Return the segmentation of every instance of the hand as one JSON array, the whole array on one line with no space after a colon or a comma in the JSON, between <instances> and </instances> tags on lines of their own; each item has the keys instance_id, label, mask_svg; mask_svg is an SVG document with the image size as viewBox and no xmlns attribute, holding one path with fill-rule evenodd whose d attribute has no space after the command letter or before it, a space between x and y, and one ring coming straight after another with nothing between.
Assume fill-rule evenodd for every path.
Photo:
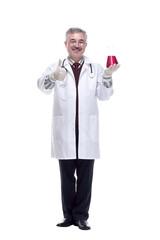
<instances>
[{"instance_id":1,"label":"hand","mask_svg":"<svg viewBox=\"0 0 160 240\"><path fill-rule=\"evenodd\" d=\"M112 73L116 71L120 66L120 64L113 64L115 65L111 65L108 69L107 67L104 71L104 76L112 76Z\"/></svg>"},{"instance_id":2,"label":"hand","mask_svg":"<svg viewBox=\"0 0 160 240\"><path fill-rule=\"evenodd\" d=\"M51 73L51 78L53 81L58 80L59 81L63 81L65 79L66 75L66 70L65 69L61 67L62 63L62 61L60 58L59 61L57 68L54 72Z\"/></svg>"}]
</instances>

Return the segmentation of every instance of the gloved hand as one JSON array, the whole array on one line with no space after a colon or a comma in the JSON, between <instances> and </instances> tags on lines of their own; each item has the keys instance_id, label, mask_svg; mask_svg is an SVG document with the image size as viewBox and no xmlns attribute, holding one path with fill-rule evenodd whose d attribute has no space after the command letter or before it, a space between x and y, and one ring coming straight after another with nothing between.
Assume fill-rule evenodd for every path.
<instances>
[{"instance_id":1,"label":"gloved hand","mask_svg":"<svg viewBox=\"0 0 160 240\"><path fill-rule=\"evenodd\" d=\"M65 79L66 75L66 70L65 69L61 67L62 63L62 61L60 58L59 61L57 68L54 72L51 73L50 78L51 76L50 80L54 82L56 81L54 80L63 81Z\"/></svg>"},{"instance_id":2,"label":"gloved hand","mask_svg":"<svg viewBox=\"0 0 160 240\"><path fill-rule=\"evenodd\" d=\"M113 64L115 65L111 65L110 67L105 69L104 72L104 77L107 76L105 77L109 76L112 76L112 73L116 71L120 66L120 64Z\"/></svg>"}]
</instances>

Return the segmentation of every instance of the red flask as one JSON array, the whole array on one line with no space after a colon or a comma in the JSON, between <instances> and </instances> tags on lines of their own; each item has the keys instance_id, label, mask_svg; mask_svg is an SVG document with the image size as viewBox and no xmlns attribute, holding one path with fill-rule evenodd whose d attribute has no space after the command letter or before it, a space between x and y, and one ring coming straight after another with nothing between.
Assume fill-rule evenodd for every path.
<instances>
[{"instance_id":1,"label":"red flask","mask_svg":"<svg viewBox=\"0 0 160 240\"><path fill-rule=\"evenodd\" d=\"M108 56L107 61L106 68L107 66L107 68L111 66L111 65L118 64L118 62L115 56Z\"/></svg>"}]
</instances>

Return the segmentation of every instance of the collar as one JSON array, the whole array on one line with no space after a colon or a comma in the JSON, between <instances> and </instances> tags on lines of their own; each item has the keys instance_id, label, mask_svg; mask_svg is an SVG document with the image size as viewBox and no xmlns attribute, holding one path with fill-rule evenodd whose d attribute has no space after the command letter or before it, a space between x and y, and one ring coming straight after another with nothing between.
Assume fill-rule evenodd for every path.
<instances>
[{"instance_id":1,"label":"collar","mask_svg":"<svg viewBox=\"0 0 160 240\"><path fill-rule=\"evenodd\" d=\"M74 61L72 60L68 57L65 59L63 59L67 61L64 61L64 67L67 68L68 71L71 69L69 68L72 64L73 66ZM82 63L79 64L83 64L84 61L84 66L85 64L89 65L87 64L93 64L93 63L89 58L84 55L83 54L83 58L79 61L81 62L82 60Z\"/></svg>"},{"instance_id":2,"label":"collar","mask_svg":"<svg viewBox=\"0 0 160 240\"><path fill-rule=\"evenodd\" d=\"M70 65L71 63L72 67L75 62L76 61L74 61L68 57L67 59ZM82 63L83 65L84 59L83 57L78 63L80 64L79 67L81 67Z\"/></svg>"}]
</instances>

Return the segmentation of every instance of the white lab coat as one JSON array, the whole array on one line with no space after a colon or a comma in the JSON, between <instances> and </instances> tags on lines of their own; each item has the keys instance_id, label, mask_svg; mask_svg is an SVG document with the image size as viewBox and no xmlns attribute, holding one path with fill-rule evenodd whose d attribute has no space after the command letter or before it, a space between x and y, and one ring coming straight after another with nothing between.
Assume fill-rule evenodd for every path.
<instances>
[{"instance_id":1,"label":"white lab coat","mask_svg":"<svg viewBox=\"0 0 160 240\"><path fill-rule=\"evenodd\" d=\"M79 144L78 149L79 159L95 159L100 158L99 141L99 118L98 113L97 98L100 100L108 100L113 93L113 88L107 88L102 82L104 70L101 65L92 62L86 57L84 57L84 63L82 67L79 79L78 90L79 118ZM75 127L76 103L76 88L74 75L71 66L66 58L64 65L67 70L66 77L64 81L65 87L61 85L62 81L56 81L53 89L45 89L44 85L45 77L55 70L57 67L58 63L54 64L47 68L46 72L38 79L38 86L42 92L49 94L54 90L53 99L52 131L51 146L51 157L59 159L76 159ZM93 74L94 72L94 76L92 79L90 76L91 71L90 64L92 64Z\"/></svg>"}]
</instances>

